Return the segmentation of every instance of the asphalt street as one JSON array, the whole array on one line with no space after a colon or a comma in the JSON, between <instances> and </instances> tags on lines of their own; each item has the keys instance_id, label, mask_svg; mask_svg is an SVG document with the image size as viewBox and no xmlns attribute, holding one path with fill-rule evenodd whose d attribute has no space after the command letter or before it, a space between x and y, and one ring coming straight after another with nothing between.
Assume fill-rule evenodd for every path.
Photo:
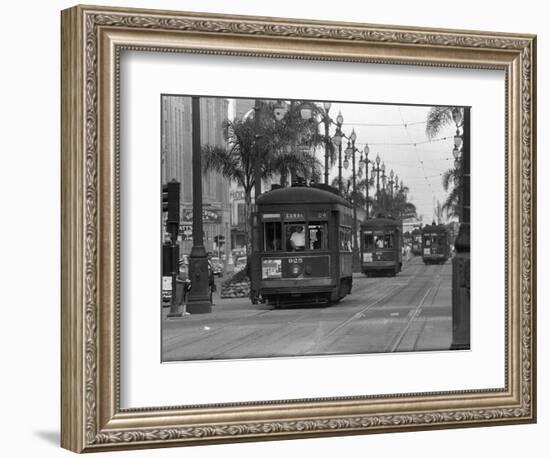
<instances>
[{"instance_id":1,"label":"asphalt street","mask_svg":"<svg viewBox=\"0 0 550 458\"><path fill-rule=\"evenodd\" d=\"M352 293L338 303L326 308L308 306L276 309L264 304L252 305L248 299L221 299L216 295L213 313L167 318L168 308L162 309L162 360L169 361L253 358L392 352L449 350L452 337L451 304L451 262L441 265L424 265L419 257L415 257L404 265L403 271L394 277L368 278L361 274L354 274Z\"/></svg>"}]
</instances>

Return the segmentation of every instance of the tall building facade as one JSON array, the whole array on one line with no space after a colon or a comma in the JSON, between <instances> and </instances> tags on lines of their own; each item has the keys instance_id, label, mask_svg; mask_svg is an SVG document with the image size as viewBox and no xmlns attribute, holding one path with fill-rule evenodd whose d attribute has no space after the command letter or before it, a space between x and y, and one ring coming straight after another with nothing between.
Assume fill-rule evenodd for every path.
<instances>
[{"instance_id":1,"label":"tall building facade","mask_svg":"<svg viewBox=\"0 0 550 458\"><path fill-rule=\"evenodd\" d=\"M183 96L163 96L161 106L162 113L161 152L161 178L163 184L175 179L181 183L180 234L180 254L189 254L193 245L192 236L193 191L192 178L192 109L191 97ZM207 250L224 257L227 253L229 244L224 242L230 240L230 216L231 212L230 195L230 182L217 172L210 172L202 175L204 245ZM224 147L226 144L223 133L223 123L228 117L228 101L222 98L204 97L200 99L200 110L201 144Z\"/></svg>"}]
</instances>

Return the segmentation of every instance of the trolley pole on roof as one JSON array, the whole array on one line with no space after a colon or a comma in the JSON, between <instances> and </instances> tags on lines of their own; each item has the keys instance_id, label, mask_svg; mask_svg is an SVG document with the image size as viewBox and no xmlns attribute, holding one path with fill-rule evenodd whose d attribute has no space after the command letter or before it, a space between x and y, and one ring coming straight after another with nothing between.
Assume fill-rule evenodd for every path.
<instances>
[{"instance_id":1,"label":"trolley pole on roof","mask_svg":"<svg viewBox=\"0 0 550 458\"><path fill-rule=\"evenodd\" d=\"M189 259L189 278L191 282L191 289L188 297L187 312L191 314L208 313L212 312L209 290L209 277L207 256L203 240L202 176L201 151L200 112L200 98L197 96L192 96L192 173L193 195L193 244Z\"/></svg>"}]
</instances>

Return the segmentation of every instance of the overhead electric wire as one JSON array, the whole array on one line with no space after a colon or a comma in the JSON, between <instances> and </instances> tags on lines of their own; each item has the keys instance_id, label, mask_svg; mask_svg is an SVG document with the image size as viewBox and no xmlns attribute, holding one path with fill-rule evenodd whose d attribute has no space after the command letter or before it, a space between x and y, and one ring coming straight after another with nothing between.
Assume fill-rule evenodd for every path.
<instances>
[{"instance_id":1,"label":"overhead electric wire","mask_svg":"<svg viewBox=\"0 0 550 458\"><path fill-rule=\"evenodd\" d=\"M354 122L344 122L343 125L359 126L376 127L401 127L409 125L416 125L425 124L428 122L426 121L416 121L418 122L413 122L405 124L401 123L376 123Z\"/></svg>"},{"instance_id":2,"label":"overhead electric wire","mask_svg":"<svg viewBox=\"0 0 550 458\"><path fill-rule=\"evenodd\" d=\"M424 177L425 180L429 188L432 195L434 202L435 200L435 193L431 185L431 183L427 176L424 166L424 162L423 162L418 155L418 151L416 147L418 144L427 143L431 143L430 141L424 142L413 142L409 131L405 122L401 109L398 105L398 110L407 136L411 142L412 145L415 146L414 150L418 161L421 165ZM447 139L444 136L443 139Z\"/></svg>"},{"instance_id":3,"label":"overhead electric wire","mask_svg":"<svg viewBox=\"0 0 550 458\"><path fill-rule=\"evenodd\" d=\"M416 146L425 144L429 144L442 141L453 139L454 137L450 136L437 138L430 140L413 142L407 129L407 134L412 142L406 143L372 143L368 142L362 143L357 142L356 145L363 145L367 144L370 146Z\"/></svg>"}]
</instances>

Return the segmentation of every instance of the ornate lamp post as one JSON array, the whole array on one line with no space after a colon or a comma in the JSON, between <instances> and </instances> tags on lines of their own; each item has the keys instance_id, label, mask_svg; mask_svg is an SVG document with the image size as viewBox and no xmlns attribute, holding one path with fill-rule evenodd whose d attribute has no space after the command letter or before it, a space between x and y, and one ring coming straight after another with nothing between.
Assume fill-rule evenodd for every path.
<instances>
[{"instance_id":1,"label":"ornate lamp post","mask_svg":"<svg viewBox=\"0 0 550 458\"><path fill-rule=\"evenodd\" d=\"M387 190L386 188L387 180L387 176L385 172L385 165L383 162L381 167L382 173L381 172L382 185L382 206L385 212L386 210L386 206L387 202L386 195Z\"/></svg>"},{"instance_id":2,"label":"ornate lamp post","mask_svg":"<svg viewBox=\"0 0 550 458\"><path fill-rule=\"evenodd\" d=\"M459 129L457 127L456 133L454 137L454 147L452 153L453 152L455 172L456 170L455 184L462 188L462 177L460 176L461 172L461 161L460 152L462 144L462 137L459 133ZM457 205L458 205L459 218L462 222L464 218L462 205L463 205L461 192L460 194L459 192Z\"/></svg>"},{"instance_id":3,"label":"ornate lamp post","mask_svg":"<svg viewBox=\"0 0 550 458\"><path fill-rule=\"evenodd\" d=\"M352 198L353 220L353 252L354 270L359 269L359 259L357 229L357 191L356 178L357 174L356 167L356 158L355 154L357 150L355 146L357 136L355 130L353 129L349 137L348 144L345 153L345 158L344 167L348 169L350 160L351 158L352 170Z\"/></svg>"},{"instance_id":4,"label":"ornate lamp post","mask_svg":"<svg viewBox=\"0 0 550 458\"><path fill-rule=\"evenodd\" d=\"M394 198L393 193L394 183L395 185L394 177L394 173L393 169L391 169L389 175L388 185L389 191L389 211L392 216L393 214L394 205L393 198Z\"/></svg>"},{"instance_id":5,"label":"ornate lamp post","mask_svg":"<svg viewBox=\"0 0 550 458\"><path fill-rule=\"evenodd\" d=\"M329 160L331 145L331 140L329 134L329 128L332 122L332 120L329 115L329 113L331 106L331 102L324 102L323 105L324 110L323 115L321 121L324 125L325 129L325 134L324 138L325 144L325 152L324 177L324 181L325 185L329 185Z\"/></svg>"},{"instance_id":6,"label":"ornate lamp post","mask_svg":"<svg viewBox=\"0 0 550 458\"><path fill-rule=\"evenodd\" d=\"M329 132L330 125L334 122L329 116L329 112L331 107L331 102L323 102L323 110L321 113L321 120L316 123L324 123L324 144L325 148L324 161L324 182L327 186L329 183L329 161L331 146L331 140ZM303 120L308 120L313 118L313 108L307 103L300 108L300 114Z\"/></svg>"},{"instance_id":7,"label":"ornate lamp post","mask_svg":"<svg viewBox=\"0 0 550 458\"><path fill-rule=\"evenodd\" d=\"M451 349L470 349L470 188L470 107L460 108L454 107L452 113L457 129L454 141L453 155L455 159L455 166L458 176L458 181L456 185L460 186L460 190L458 202L460 223L458 236L455 241L455 249L456 253L452 261L452 304L453 336ZM462 127L462 135L460 135L459 127Z\"/></svg>"},{"instance_id":8,"label":"ornate lamp post","mask_svg":"<svg viewBox=\"0 0 550 458\"><path fill-rule=\"evenodd\" d=\"M333 138L333 142L338 148L338 184L339 192L342 193L343 182L342 181L342 139L345 137L341 129L344 119L340 111L336 119L336 132Z\"/></svg>"},{"instance_id":9,"label":"ornate lamp post","mask_svg":"<svg viewBox=\"0 0 550 458\"><path fill-rule=\"evenodd\" d=\"M187 307L187 312L192 313L210 313L212 304L210 299L209 288L209 280L207 256L203 241L202 206L202 177L201 154L200 115L200 98L197 96L192 96L192 175L193 197L193 244L189 259L189 277L191 281L192 287L189 293L189 297Z\"/></svg>"},{"instance_id":10,"label":"ornate lamp post","mask_svg":"<svg viewBox=\"0 0 550 458\"><path fill-rule=\"evenodd\" d=\"M371 178L373 181L376 177L376 203L377 211L380 211L381 206L380 203L380 176L384 177L386 166L383 162L380 165L380 157L377 153L374 163L377 164L375 168L374 164L371 170ZM370 163L373 164L373 162Z\"/></svg>"},{"instance_id":11,"label":"ornate lamp post","mask_svg":"<svg viewBox=\"0 0 550 458\"><path fill-rule=\"evenodd\" d=\"M395 194L393 202L396 202L396 200L398 205L399 203L397 200L399 196L399 190L400 192L399 183L399 178L397 174L395 174L394 184L394 188ZM396 209L394 204L393 210L395 211L399 211L399 207ZM400 216L399 214L395 215L395 214L393 215L397 217Z\"/></svg>"},{"instance_id":12,"label":"ornate lamp post","mask_svg":"<svg viewBox=\"0 0 550 458\"><path fill-rule=\"evenodd\" d=\"M365 177L366 199L365 204L366 218L369 219L369 187L370 183L369 180L368 165L370 161L368 157L370 150L368 144L365 144L364 149L365 157L361 154L359 165L359 169L361 173L364 168L365 170Z\"/></svg>"}]
</instances>

